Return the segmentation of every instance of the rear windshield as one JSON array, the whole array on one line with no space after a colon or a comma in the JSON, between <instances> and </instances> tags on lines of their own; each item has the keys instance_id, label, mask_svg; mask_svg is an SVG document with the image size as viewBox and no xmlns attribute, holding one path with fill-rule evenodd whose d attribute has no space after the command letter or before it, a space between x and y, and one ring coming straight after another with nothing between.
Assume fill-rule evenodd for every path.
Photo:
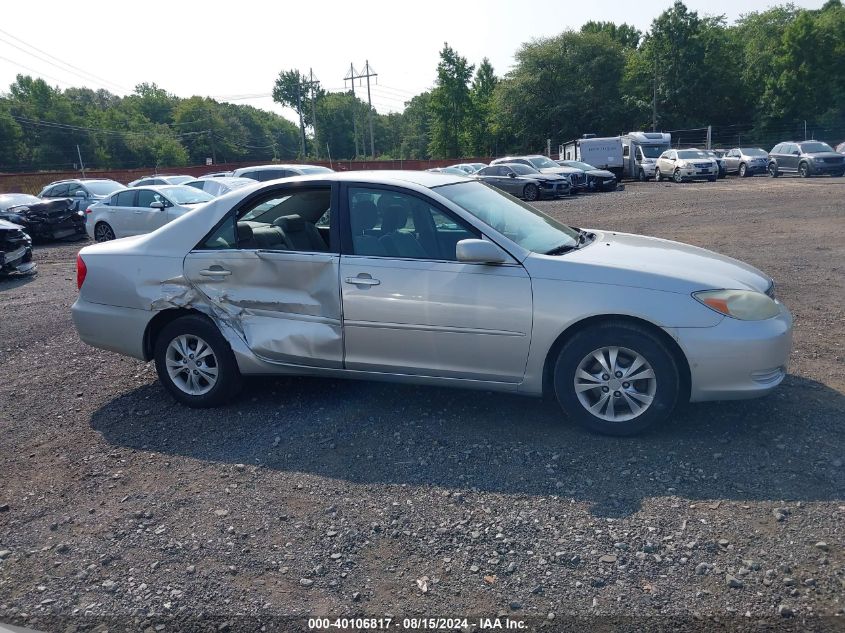
<instances>
[{"instance_id":1,"label":"rear windshield","mask_svg":"<svg viewBox=\"0 0 845 633\"><path fill-rule=\"evenodd\" d=\"M304 174L332 173L334 171L326 167L318 166L311 167L302 167L298 169Z\"/></svg>"}]
</instances>

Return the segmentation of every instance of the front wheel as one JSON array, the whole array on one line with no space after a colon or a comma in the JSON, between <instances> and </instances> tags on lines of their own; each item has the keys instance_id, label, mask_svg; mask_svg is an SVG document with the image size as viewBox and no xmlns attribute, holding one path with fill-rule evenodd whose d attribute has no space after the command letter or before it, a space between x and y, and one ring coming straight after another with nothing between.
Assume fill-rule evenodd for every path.
<instances>
[{"instance_id":1,"label":"front wheel","mask_svg":"<svg viewBox=\"0 0 845 633\"><path fill-rule=\"evenodd\" d=\"M198 408L215 406L230 400L241 388L241 376L231 348L216 326L205 317L196 314L178 318L165 326L155 342L154 357L159 380L177 401L188 406Z\"/></svg>"},{"instance_id":2,"label":"front wheel","mask_svg":"<svg viewBox=\"0 0 845 633\"><path fill-rule=\"evenodd\" d=\"M747 177L747 168L746 164L742 163L739 167L739 175L742 179L743 178Z\"/></svg>"},{"instance_id":3,"label":"front wheel","mask_svg":"<svg viewBox=\"0 0 845 633\"><path fill-rule=\"evenodd\" d=\"M770 176L771 177L776 178L780 175L776 164L774 163L770 163L768 167L768 172Z\"/></svg>"},{"instance_id":4,"label":"front wheel","mask_svg":"<svg viewBox=\"0 0 845 633\"><path fill-rule=\"evenodd\" d=\"M527 201L536 201L539 196L539 191L536 185L529 184L524 187L523 192L523 198Z\"/></svg>"},{"instance_id":5,"label":"front wheel","mask_svg":"<svg viewBox=\"0 0 845 633\"><path fill-rule=\"evenodd\" d=\"M800 177L804 178L808 178L810 174L809 167L807 163L803 162L799 164L798 173Z\"/></svg>"},{"instance_id":6,"label":"front wheel","mask_svg":"<svg viewBox=\"0 0 845 633\"><path fill-rule=\"evenodd\" d=\"M717 177L713 176L715 177L708 177L708 181L711 182L715 182L717 179Z\"/></svg>"},{"instance_id":7,"label":"front wheel","mask_svg":"<svg viewBox=\"0 0 845 633\"><path fill-rule=\"evenodd\" d=\"M557 399L564 411L579 424L601 434L621 436L634 435L667 420L679 399L681 381L678 368L672 355L660 339L646 328L632 323L612 321L585 329L573 336L561 349L554 368L554 386Z\"/></svg>"},{"instance_id":8,"label":"front wheel","mask_svg":"<svg viewBox=\"0 0 845 633\"><path fill-rule=\"evenodd\" d=\"M843 177L845 174L845 170L832 174L835 177Z\"/></svg>"},{"instance_id":9,"label":"front wheel","mask_svg":"<svg viewBox=\"0 0 845 633\"><path fill-rule=\"evenodd\" d=\"M638 172L638 179L641 183L647 180L644 170L641 167Z\"/></svg>"},{"instance_id":10,"label":"front wheel","mask_svg":"<svg viewBox=\"0 0 845 633\"><path fill-rule=\"evenodd\" d=\"M662 181L662 177L661 172L659 167L655 169L655 178L656 182L660 182Z\"/></svg>"},{"instance_id":11,"label":"front wheel","mask_svg":"<svg viewBox=\"0 0 845 633\"><path fill-rule=\"evenodd\" d=\"M683 177L681 174L680 169L675 169L673 176L674 182L679 184L683 182Z\"/></svg>"}]
</instances>

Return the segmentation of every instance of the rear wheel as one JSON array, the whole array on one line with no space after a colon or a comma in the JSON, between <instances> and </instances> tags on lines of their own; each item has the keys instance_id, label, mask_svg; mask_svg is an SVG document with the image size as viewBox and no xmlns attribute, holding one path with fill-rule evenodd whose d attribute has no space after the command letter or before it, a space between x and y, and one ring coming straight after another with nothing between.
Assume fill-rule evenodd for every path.
<instances>
[{"instance_id":1,"label":"rear wheel","mask_svg":"<svg viewBox=\"0 0 845 633\"><path fill-rule=\"evenodd\" d=\"M779 171L776 163L773 162L768 164L768 172L770 176L771 177L775 178L779 176Z\"/></svg>"},{"instance_id":2,"label":"rear wheel","mask_svg":"<svg viewBox=\"0 0 845 633\"><path fill-rule=\"evenodd\" d=\"M743 178L748 176L747 175L747 167L745 163L741 163L739 167L739 176Z\"/></svg>"},{"instance_id":3,"label":"rear wheel","mask_svg":"<svg viewBox=\"0 0 845 633\"><path fill-rule=\"evenodd\" d=\"M809 177L810 173L808 163L804 162L800 162L798 169L798 173L800 177L805 178Z\"/></svg>"},{"instance_id":4,"label":"rear wheel","mask_svg":"<svg viewBox=\"0 0 845 633\"><path fill-rule=\"evenodd\" d=\"M655 170L655 179L658 183L662 181L662 177L661 172L659 167L658 166Z\"/></svg>"},{"instance_id":5,"label":"rear wheel","mask_svg":"<svg viewBox=\"0 0 845 633\"><path fill-rule=\"evenodd\" d=\"M523 198L527 201L536 201L539 196L539 191L536 185L532 184L527 184L523 190Z\"/></svg>"},{"instance_id":6,"label":"rear wheel","mask_svg":"<svg viewBox=\"0 0 845 633\"><path fill-rule=\"evenodd\" d=\"M241 376L230 346L215 325L206 318L198 315L179 317L164 327L155 342L154 351L155 365L160 381L176 400L190 407L209 407L221 404L232 398L241 388Z\"/></svg>"},{"instance_id":7,"label":"rear wheel","mask_svg":"<svg viewBox=\"0 0 845 633\"><path fill-rule=\"evenodd\" d=\"M567 414L584 427L602 434L623 436L636 434L667 419L676 405L680 392L680 375L673 356L661 341L647 329L636 324L624 322L608 322L583 330L570 339L560 351L554 369L555 394L561 406Z\"/></svg>"},{"instance_id":8,"label":"rear wheel","mask_svg":"<svg viewBox=\"0 0 845 633\"><path fill-rule=\"evenodd\" d=\"M113 229L105 222L99 222L95 225L94 232L94 238L96 242L103 242L113 240L116 238Z\"/></svg>"},{"instance_id":9,"label":"rear wheel","mask_svg":"<svg viewBox=\"0 0 845 633\"><path fill-rule=\"evenodd\" d=\"M681 174L680 169L675 168L673 175L674 182L679 183L679 184L683 182L683 177Z\"/></svg>"}]
</instances>

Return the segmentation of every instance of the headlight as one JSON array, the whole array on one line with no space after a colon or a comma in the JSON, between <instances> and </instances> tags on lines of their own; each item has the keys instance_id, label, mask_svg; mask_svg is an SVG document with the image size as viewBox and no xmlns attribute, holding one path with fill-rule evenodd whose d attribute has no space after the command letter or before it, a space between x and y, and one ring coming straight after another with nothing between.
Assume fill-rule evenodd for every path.
<instances>
[{"instance_id":1,"label":"headlight","mask_svg":"<svg viewBox=\"0 0 845 633\"><path fill-rule=\"evenodd\" d=\"M686 168L687 166L687 165L686 161L678 161L676 164L677 167L682 168Z\"/></svg>"},{"instance_id":2,"label":"headlight","mask_svg":"<svg viewBox=\"0 0 845 633\"><path fill-rule=\"evenodd\" d=\"M776 302L764 294L756 291L724 289L726 290L719 290L700 291L692 294L694 298L706 306L720 313L740 320L753 321L769 319L778 315L780 310Z\"/></svg>"}]
</instances>

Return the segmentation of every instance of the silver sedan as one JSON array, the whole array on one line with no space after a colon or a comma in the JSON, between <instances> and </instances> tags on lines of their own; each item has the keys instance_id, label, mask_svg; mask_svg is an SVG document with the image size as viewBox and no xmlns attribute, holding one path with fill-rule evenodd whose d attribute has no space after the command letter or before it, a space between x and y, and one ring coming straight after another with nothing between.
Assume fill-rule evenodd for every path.
<instances>
[{"instance_id":1,"label":"silver sedan","mask_svg":"<svg viewBox=\"0 0 845 633\"><path fill-rule=\"evenodd\" d=\"M182 404L199 407L219 405L236 395L246 374L287 374L372 379L509 392L531 396L554 395L569 417L598 433L632 435L668 418L678 402L755 397L768 393L783 381L791 346L792 317L774 295L772 279L753 267L716 253L670 241L606 230L572 228L483 183L456 176L422 172L348 172L298 177L241 188L182 216L150 234L88 246L78 256L79 297L72 308L74 324L85 343L155 363L161 383Z\"/></svg>"}]
</instances>

